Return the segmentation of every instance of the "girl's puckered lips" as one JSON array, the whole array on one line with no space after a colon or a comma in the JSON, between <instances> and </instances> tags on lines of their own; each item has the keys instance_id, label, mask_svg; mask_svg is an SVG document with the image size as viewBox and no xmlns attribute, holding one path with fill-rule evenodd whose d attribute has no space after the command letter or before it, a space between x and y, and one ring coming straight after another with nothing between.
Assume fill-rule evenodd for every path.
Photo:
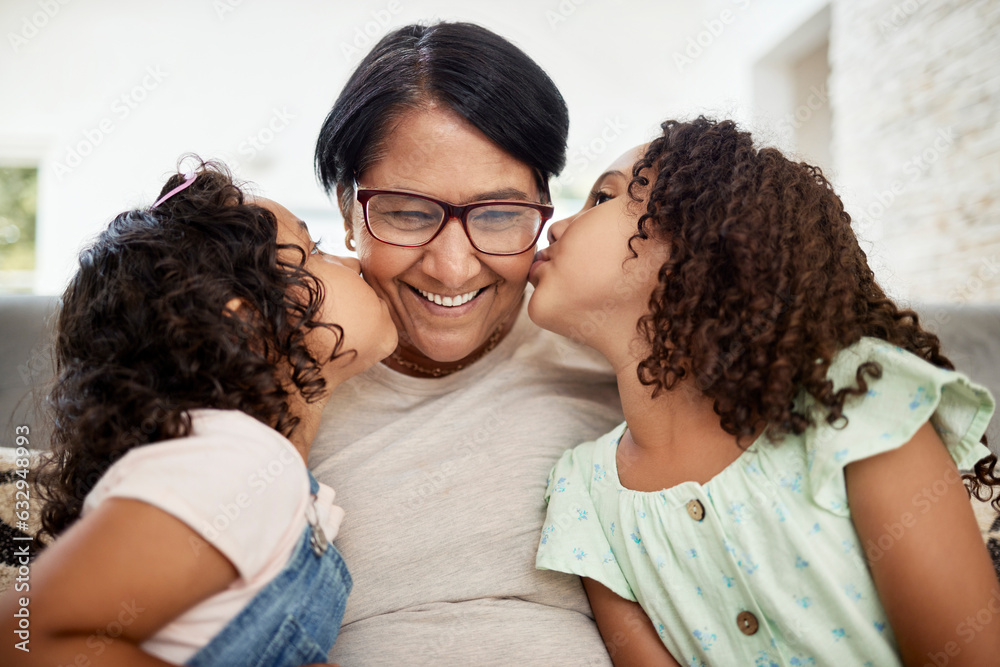
<instances>
[{"instance_id":1,"label":"girl's puckered lips","mask_svg":"<svg viewBox=\"0 0 1000 667\"><path fill-rule=\"evenodd\" d=\"M528 279L534 286L537 282L535 274L538 267L551 259L549 255L548 248L537 251L535 255L528 274Z\"/></svg>"}]
</instances>

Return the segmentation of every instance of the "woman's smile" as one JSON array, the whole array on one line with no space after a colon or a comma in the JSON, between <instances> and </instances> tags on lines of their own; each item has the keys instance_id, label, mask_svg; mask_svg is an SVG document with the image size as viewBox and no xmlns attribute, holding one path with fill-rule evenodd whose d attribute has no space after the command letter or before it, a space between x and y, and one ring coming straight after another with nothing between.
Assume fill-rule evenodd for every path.
<instances>
[{"instance_id":1,"label":"woman's smile","mask_svg":"<svg viewBox=\"0 0 1000 667\"><path fill-rule=\"evenodd\" d=\"M484 303L484 299L479 298L487 292L488 287L479 288L463 293L445 293L423 290L403 282L402 285L415 295L419 303L433 315L448 317L460 317L471 313L480 305Z\"/></svg>"}]
</instances>

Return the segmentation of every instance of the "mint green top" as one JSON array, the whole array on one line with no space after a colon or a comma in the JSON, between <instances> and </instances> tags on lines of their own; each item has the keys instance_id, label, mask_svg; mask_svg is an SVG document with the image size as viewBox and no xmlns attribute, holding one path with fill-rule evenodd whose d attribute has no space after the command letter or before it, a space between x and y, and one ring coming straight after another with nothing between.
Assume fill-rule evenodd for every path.
<instances>
[{"instance_id":1,"label":"mint green top","mask_svg":"<svg viewBox=\"0 0 1000 667\"><path fill-rule=\"evenodd\" d=\"M959 373L938 368L907 352L878 339L866 338L837 355L827 375L838 389L853 382L858 365L869 360L881 364L882 379L868 379L868 395L847 400L844 411L849 423L832 427L821 418L802 435L787 435L779 445L768 441L767 430L735 461L707 483L686 482L658 492L637 492L620 486L615 456L625 423L599 439L567 451L553 468L546 493L548 507L535 566L592 578L645 610L666 647L682 665L878 665L901 665L896 643L866 565L865 554L850 517L843 471L847 464L899 447L930 419L959 468L967 469L990 452L979 443L995 406L989 392ZM872 556L890 547L900 534L891 526L879 544L869 545ZM810 396L802 395L799 408L815 405ZM930 507L914 501L915 517Z\"/></svg>"}]
</instances>

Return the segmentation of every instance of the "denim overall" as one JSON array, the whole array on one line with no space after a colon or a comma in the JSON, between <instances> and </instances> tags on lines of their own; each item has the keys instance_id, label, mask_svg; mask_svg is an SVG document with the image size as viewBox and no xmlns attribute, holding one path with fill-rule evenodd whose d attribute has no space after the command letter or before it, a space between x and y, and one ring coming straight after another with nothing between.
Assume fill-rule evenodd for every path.
<instances>
[{"instance_id":1,"label":"denim overall","mask_svg":"<svg viewBox=\"0 0 1000 667\"><path fill-rule=\"evenodd\" d=\"M352 587L352 579L340 554L319 528L317 524L308 523L286 567L253 598L212 640L184 664L196 667L297 667L312 663L325 663L338 634L348 596ZM314 500L319 488L318 483L309 472L310 488Z\"/></svg>"}]
</instances>

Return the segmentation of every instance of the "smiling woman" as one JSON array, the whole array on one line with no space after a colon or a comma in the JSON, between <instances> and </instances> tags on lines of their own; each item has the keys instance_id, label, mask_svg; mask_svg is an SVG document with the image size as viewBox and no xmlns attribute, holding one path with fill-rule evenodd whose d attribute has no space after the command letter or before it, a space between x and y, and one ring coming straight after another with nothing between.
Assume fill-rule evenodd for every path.
<instances>
[{"instance_id":1,"label":"smiling woman","mask_svg":"<svg viewBox=\"0 0 1000 667\"><path fill-rule=\"evenodd\" d=\"M488 248L476 243L477 231L463 218L460 224L451 224L451 210L439 217L434 233L416 243L409 239L372 233L372 202L359 189L400 190L440 201L461 204L500 200L549 205L547 181L564 167L568 116L563 99L548 76L526 55L495 34L475 25L443 23L429 28L411 25L385 37L359 66L326 119L315 150L317 173L328 192L336 191L347 230L348 245L358 242L358 254L369 282L388 303L401 335L400 348L389 363L402 373L433 378L459 370L492 349L512 325L525 288L532 247L546 218L539 217L528 233L506 233L501 245Z\"/></svg>"},{"instance_id":2,"label":"smiling woman","mask_svg":"<svg viewBox=\"0 0 1000 667\"><path fill-rule=\"evenodd\" d=\"M486 353L492 335L499 331L501 337L513 324L525 287L527 273L541 220L537 219L531 234L507 233L517 254L495 255L476 250L460 221L438 219L439 230L425 246L409 247L378 239L366 231L361 205L350 210L350 221L365 275L381 297L389 303L398 328L410 337L391 359L399 371L414 375L434 375L434 371L456 370ZM541 195L531 168L508 154L455 112L434 102L405 116L385 141L384 158L360 174L360 182L378 188L430 193L445 200L467 203L505 198L537 203ZM369 199L369 225L372 211ZM405 365L408 360L418 369Z\"/></svg>"},{"instance_id":3,"label":"smiling woman","mask_svg":"<svg viewBox=\"0 0 1000 667\"><path fill-rule=\"evenodd\" d=\"M552 211L547 181L564 167L568 116L564 101L550 78L518 48L484 28L458 22L404 27L386 36L361 63L330 111L316 144L318 177L343 214L349 247L355 244L364 277L384 301L399 332L399 346L388 359L346 384L340 403L325 411L309 464L318 479L337 486L351 525L337 539L356 581L341 637L329 659L340 664L462 664L608 664L608 659L579 581L559 573L535 571L532 561L544 512L544 478L559 455L576 441L592 438L621 419L616 387L610 368L587 350L535 326L526 316L527 277L537 240Z\"/></svg>"}]
</instances>

